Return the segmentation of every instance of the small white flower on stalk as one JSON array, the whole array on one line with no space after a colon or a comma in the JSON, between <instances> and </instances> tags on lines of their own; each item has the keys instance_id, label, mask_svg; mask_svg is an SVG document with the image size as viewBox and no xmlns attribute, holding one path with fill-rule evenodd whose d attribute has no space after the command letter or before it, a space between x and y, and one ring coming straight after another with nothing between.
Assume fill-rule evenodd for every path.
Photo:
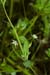
<instances>
[{"instance_id":1,"label":"small white flower on stalk","mask_svg":"<svg viewBox=\"0 0 50 75\"><path fill-rule=\"evenodd\" d=\"M18 45L18 42L16 40L12 40L12 44L16 46Z\"/></svg>"},{"instance_id":2,"label":"small white flower on stalk","mask_svg":"<svg viewBox=\"0 0 50 75\"><path fill-rule=\"evenodd\" d=\"M38 39L38 36L35 34L34 34L31 36L35 39Z\"/></svg>"}]
</instances>

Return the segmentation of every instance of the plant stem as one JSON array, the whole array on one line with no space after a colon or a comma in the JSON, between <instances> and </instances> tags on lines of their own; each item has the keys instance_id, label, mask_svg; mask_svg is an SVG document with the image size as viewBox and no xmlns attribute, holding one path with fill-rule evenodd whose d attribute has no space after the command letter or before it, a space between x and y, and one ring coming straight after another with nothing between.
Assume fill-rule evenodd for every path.
<instances>
[{"instance_id":1,"label":"plant stem","mask_svg":"<svg viewBox=\"0 0 50 75\"><path fill-rule=\"evenodd\" d=\"M32 23L27 29L24 33L23 35L25 36L30 30L32 27L32 25L33 27L35 23L39 16L35 16L33 19L33 22L30 23Z\"/></svg>"},{"instance_id":2,"label":"plant stem","mask_svg":"<svg viewBox=\"0 0 50 75\"><path fill-rule=\"evenodd\" d=\"M13 10L14 0L9 0L11 1L10 4L10 5L9 15L10 21L12 16ZM8 21L7 26L9 26L9 22Z\"/></svg>"},{"instance_id":3,"label":"plant stem","mask_svg":"<svg viewBox=\"0 0 50 75\"><path fill-rule=\"evenodd\" d=\"M31 59L32 61L35 57L35 56L39 50L40 46L42 45L41 40L36 50Z\"/></svg>"},{"instance_id":4,"label":"plant stem","mask_svg":"<svg viewBox=\"0 0 50 75\"><path fill-rule=\"evenodd\" d=\"M19 69L19 71L24 73L26 75L33 75L31 74L30 74L28 70L21 67L22 66L16 65L15 65L14 61L10 60L12 59L6 58L7 61L18 69Z\"/></svg>"},{"instance_id":5,"label":"plant stem","mask_svg":"<svg viewBox=\"0 0 50 75\"><path fill-rule=\"evenodd\" d=\"M14 0L11 0L10 6L9 17L11 19L13 12L13 10Z\"/></svg>"},{"instance_id":6,"label":"plant stem","mask_svg":"<svg viewBox=\"0 0 50 75\"><path fill-rule=\"evenodd\" d=\"M39 75L36 73L36 69L35 71L31 66L30 70L31 69L34 74L35 75Z\"/></svg>"},{"instance_id":7,"label":"plant stem","mask_svg":"<svg viewBox=\"0 0 50 75\"><path fill-rule=\"evenodd\" d=\"M3 6L5 14L10 24L10 25L12 28L17 40L18 40L19 45L22 52L22 46L20 42L19 37L16 31L16 30L13 25L8 15L4 6Z\"/></svg>"},{"instance_id":8,"label":"plant stem","mask_svg":"<svg viewBox=\"0 0 50 75\"><path fill-rule=\"evenodd\" d=\"M27 19L26 14L24 2L24 0L22 0L23 7L25 19L26 17Z\"/></svg>"}]
</instances>

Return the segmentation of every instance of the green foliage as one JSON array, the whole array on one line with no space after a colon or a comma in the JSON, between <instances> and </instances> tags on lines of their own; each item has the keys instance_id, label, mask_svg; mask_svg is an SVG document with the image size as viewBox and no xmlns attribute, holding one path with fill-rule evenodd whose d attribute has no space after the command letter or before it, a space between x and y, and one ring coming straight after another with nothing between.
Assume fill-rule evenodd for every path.
<instances>
[{"instance_id":1,"label":"green foliage","mask_svg":"<svg viewBox=\"0 0 50 75\"><path fill-rule=\"evenodd\" d=\"M48 37L50 33L50 23L47 18L47 16L44 16L43 19L45 25L44 32L44 37L48 38Z\"/></svg>"},{"instance_id":2,"label":"green foliage","mask_svg":"<svg viewBox=\"0 0 50 75\"><path fill-rule=\"evenodd\" d=\"M5 64L7 63L3 63L2 62L1 67L4 72L14 72L15 71L14 68L9 65Z\"/></svg>"},{"instance_id":3,"label":"green foliage","mask_svg":"<svg viewBox=\"0 0 50 75\"><path fill-rule=\"evenodd\" d=\"M15 30L19 33L17 34L21 35L25 29L29 26L29 20L25 18L26 19L19 19L16 25L15 26ZM12 28L9 33L11 34L9 35L11 35L15 38L14 32Z\"/></svg>"},{"instance_id":4,"label":"green foliage","mask_svg":"<svg viewBox=\"0 0 50 75\"><path fill-rule=\"evenodd\" d=\"M2 31L0 34L0 38L3 34L3 33Z\"/></svg>"},{"instance_id":5,"label":"green foliage","mask_svg":"<svg viewBox=\"0 0 50 75\"><path fill-rule=\"evenodd\" d=\"M28 27L29 23L28 19L22 19L24 20L20 19L19 18L17 25L15 27L18 32L19 32L20 29L20 32L24 30Z\"/></svg>"},{"instance_id":6,"label":"green foliage","mask_svg":"<svg viewBox=\"0 0 50 75\"><path fill-rule=\"evenodd\" d=\"M50 58L50 48L47 48L49 49L45 51L47 52L45 52L48 57Z\"/></svg>"},{"instance_id":7,"label":"green foliage","mask_svg":"<svg viewBox=\"0 0 50 75\"><path fill-rule=\"evenodd\" d=\"M36 2L33 6L33 8L36 8L37 12L37 14L40 14L44 23L45 26L44 31L44 37L48 38L49 37L50 29L50 22L49 22L47 17L50 17L48 16L50 13L50 0L36 0Z\"/></svg>"},{"instance_id":8,"label":"green foliage","mask_svg":"<svg viewBox=\"0 0 50 75\"><path fill-rule=\"evenodd\" d=\"M33 1L29 0L0 0L0 10L1 8L0 13L0 72L4 72L5 72L5 74L8 72L12 74L10 75L16 75L16 72L18 75L19 71L21 75L41 75L39 74L43 75L46 74L44 75L50 74L49 70L50 70L50 66L49 68L47 68L48 66L48 65L50 62L50 61L48 62L49 59L45 60L47 59L43 59L45 58L45 54L46 52L47 57L49 57L50 59L50 49L49 43L50 39L49 40L50 36L49 33L50 35L50 0L37 0ZM32 7L34 8L31 8L30 4L32 3ZM48 45L49 47L46 51L46 47L48 47ZM46 71L46 67L47 69L47 70ZM45 53L43 52L45 51ZM47 71L47 73L45 72ZM46 62L47 60L47 63ZM0 73L1 74L3 73ZM47 66L46 65L47 64ZM4 75L4 73L3 74Z\"/></svg>"},{"instance_id":9,"label":"green foliage","mask_svg":"<svg viewBox=\"0 0 50 75\"><path fill-rule=\"evenodd\" d=\"M36 0L36 3L33 7L37 9L39 11L37 12L41 12L39 13L44 15L47 14L47 15L50 14L50 0Z\"/></svg>"},{"instance_id":10,"label":"green foliage","mask_svg":"<svg viewBox=\"0 0 50 75\"><path fill-rule=\"evenodd\" d=\"M30 60L28 60L23 63L26 68L31 68L33 64Z\"/></svg>"},{"instance_id":11,"label":"green foliage","mask_svg":"<svg viewBox=\"0 0 50 75\"><path fill-rule=\"evenodd\" d=\"M36 4L35 7L39 10L41 11L44 7L45 4L47 0L36 0Z\"/></svg>"},{"instance_id":12,"label":"green foliage","mask_svg":"<svg viewBox=\"0 0 50 75\"><path fill-rule=\"evenodd\" d=\"M30 54L29 49L29 43L27 39L23 36L21 36L19 37L21 42L23 46L22 48L22 52L21 56L24 61L27 60L28 60L29 54Z\"/></svg>"}]
</instances>

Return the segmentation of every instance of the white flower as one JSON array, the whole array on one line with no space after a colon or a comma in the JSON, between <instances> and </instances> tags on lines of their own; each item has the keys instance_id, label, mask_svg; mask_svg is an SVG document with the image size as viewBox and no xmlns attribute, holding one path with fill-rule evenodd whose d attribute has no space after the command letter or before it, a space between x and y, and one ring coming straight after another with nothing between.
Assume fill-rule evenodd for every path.
<instances>
[{"instance_id":1,"label":"white flower","mask_svg":"<svg viewBox=\"0 0 50 75\"><path fill-rule=\"evenodd\" d=\"M18 46L18 42L16 40L12 40L12 44L16 46L17 44Z\"/></svg>"},{"instance_id":2,"label":"white flower","mask_svg":"<svg viewBox=\"0 0 50 75\"><path fill-rule=\"evenodd\" d=\"M38 39L38 36L35 34L34 34L31 36L35 39Z\"/></svg>"}]
</instances>

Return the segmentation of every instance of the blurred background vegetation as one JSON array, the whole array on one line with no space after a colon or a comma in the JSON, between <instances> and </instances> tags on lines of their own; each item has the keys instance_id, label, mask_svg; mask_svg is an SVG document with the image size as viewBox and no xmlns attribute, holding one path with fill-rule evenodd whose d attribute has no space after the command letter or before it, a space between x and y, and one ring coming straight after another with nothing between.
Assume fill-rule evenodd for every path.
<instances>
[{"instance_id":1,"label":"blurred background vegetation","mask_svg":"<svg viewBox=\"0 0 50 75\"><path fill-rule=\"evenodd\" d=\"M0 75L50 75L50 0L0 0Z\"/></svg>"}]
</instances>

